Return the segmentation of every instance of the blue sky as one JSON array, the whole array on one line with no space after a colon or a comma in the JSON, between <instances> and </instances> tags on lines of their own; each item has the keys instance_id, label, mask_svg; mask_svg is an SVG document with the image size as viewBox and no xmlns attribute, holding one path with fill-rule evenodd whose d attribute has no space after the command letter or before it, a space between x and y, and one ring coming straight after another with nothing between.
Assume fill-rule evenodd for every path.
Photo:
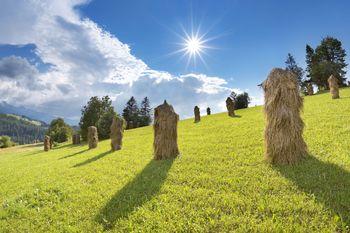
<instances>
[{"instance_id":1,"label":"blue sky","mask_svg":"<svg viewBox=\"0 0 350 233\"><path fill-rule=\"evenodd\" d=\"M346 1L224 1L155 0L151 1L130 0L126 1L110 1L60 0L45 1L41 4L34 1L19 1L1 0L3 6L0 10L0 81L4 84L0 91L0 99L14 105L30 107L40 111L50 112L56 116L62 116L73 122L79 119L80 109L92 95L110 95L119 113L129 96L133 95L140 100L143 96L148 95L153 105L159 104L166 98L171 102L182 117L192 117L193 105L199 105L203 111L208 105L216 112L224 111L224 100L232 89L238 92L247 90L253 98L253 105L262 103L262 93L257 86L273 67L283 67L288 52L293 54L299 64L305 68L305 47L307 43L314 47L327 35L335 37L342 41L345 49L350 52L350 34L348 30L350 2ZM168 55L181 48L183 29L190 33L193 27L201 35L207 32L205 38L214 38L206 44L216 49L205 49L203 56L206 65L198 59L197 64L187 64L187 56L181 59L182 53ZM5 70L9 68L18 67L17 72L10 77Z\"/></svg>"},{"instance_id":2,"label":"blue sky","mask_svg":"<svg viewBox=\"0 0 350 233\"><path fill-rule=\"evenodd\" d=\"M233 87L250 88L265 78L273 66L284 66L285 59L288 52L292 53L300 65L305 66L305 48L306 42L315 47L323 37L330 35L339 39L344 43L344 47L349 51L350 34L347 29L350 22L350 1L293 1L258 1L254 0L242 1L190 1L186 0L172 1L136 1L94 1L80 9L84 14L117 35L119 39L131 46L133 54L145 61L154 69L165 70L175 74L190 72L198 72L227 79L234 78L234 82L229 82ZM179 48L175 45L181 40L171 31L182 34L181 25L191 31L191 20L196 30L201 23L201 32L209 30L208 37L220 36L209 43L219 49L208 50L208 55L204 57L209 66L207 67L200 63L195 67L193 65L186 68L186 58L179 62L179 55L167 57L165 55Z\"/></svg>"}]
</instances>

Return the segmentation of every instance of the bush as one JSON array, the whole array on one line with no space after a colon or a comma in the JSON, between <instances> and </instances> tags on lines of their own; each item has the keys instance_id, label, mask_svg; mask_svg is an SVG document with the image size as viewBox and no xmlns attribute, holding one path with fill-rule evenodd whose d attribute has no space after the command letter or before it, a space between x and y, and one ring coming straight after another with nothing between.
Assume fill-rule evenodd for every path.
<instances>
[{"instance_id":1,"label":"bush","mask_svg":"<svg viewBox=\"0 0 350 233\"><path fill-rule=\"evenodd\" d=\"M10 147L15 146L15 143L10 140L12 139L8 136L0 136L0 148L6 148Z\"/></svg>"},{"instance_id":2,"label":"bush","mask_svg":"<svg viewBox=\"0 0 350 233\"><path fill-rule=\"evenodd\" d=\"M85 105L81 111L82 115L79 124L80 128L80 132L83 140L86 141L87 139L87 134L89 125L90 126L94 126L98 127L98 123L101 117L106 113L110 112L114 112L114 108L113 108L111 99L107 96L102 97L101 99L96 96L90 98L89 102ZM107 136L104 133L103 137ZM99 127L98 129L98 133L100 131Z\"/></svg>"},{"instance_id":3,"label":"bush","mask_svg":"<svg viewBox=\"0 0 350 233\"><path fill-rule=\"evenodd\" d=\"M100 117L100 118L97 124L98 134L99 139L106 139L110 138L110 129L113 119L114 116L116 116L116 114L115 112L111 110L112 111L106 112Z\"/></svg>"},{"instance_id":4,"label":"bush","mask_svg":"<svg viewBox=\"0 0 350 233\"><path fill-rule=\"evenodd\" d=\"M72 130L70 126L66 124L62 118L58 118L53 120L52 121L47 132L47 136L48 134L54 142L56 142L60 143L68 141L68 140L72 134Z\"/></svg>"}]
</instances>

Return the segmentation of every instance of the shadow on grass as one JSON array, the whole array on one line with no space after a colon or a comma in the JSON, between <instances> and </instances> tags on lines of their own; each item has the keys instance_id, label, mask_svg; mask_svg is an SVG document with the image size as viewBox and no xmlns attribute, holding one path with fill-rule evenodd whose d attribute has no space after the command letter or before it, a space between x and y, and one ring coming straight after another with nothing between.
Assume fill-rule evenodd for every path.
<instances>
[{"instance_id":1,"label":"shadow on grass","mask_svg":"<svg viewBox=\"0 0 350 233\"><path fill-rule=\"evenodd\" d=\"M44 150L36 150L32 152L27 154L26 152L23 156L29 156L34 155L41 154L45 152Z\"/></svg>"},{"instance_id":2,"label":"shadow on grass","mask_svg":"<svg viewBox=\"0 0 350 233\"><path fill-rule=\"evenodd\" d=\"M348 230L350 225L350 173L339 166L331 163L323 162L312 156L309 156L306 160L295 166L274 166L282 175L290 180L297 185L299 189L314 196L318 202L322 203L326 207L338 215L342 221L342 225L337 227L341 228L336 230Z\"/></svg>"},{"instance_id":3,"label":"shadow on grass","mask_svg":"<svg viewBox=\"0 0 350 233\"><path fill-rule=\"evenodd\" d=\"M85 144L68 144L64 145L58 145L58 146L53 148L53 149L57 149L70 148L78 147L83 145Z\"/></svg>"},{"instance_id":4,"label":"shadow on grass","mask_svg":"<svg viewBox=\"0 0 350 233\"><path fill-rule=\"evenodd\" d=\"M78 167L86 165L97 160L102 158L111 153L113 152L111 151L107 151L98 155L83 162L77 164L72 167Z\"/></svg>"},{"instance_id":5,"label":"shadow on grass","mask_svg":"<svg viewBox=\"0 0 350 233\"><path fill-rule=\"evenodd\" d=\"M115 222L122 218L126 217L137 208L141 206L148 201L153 197L158 194L162 186L166 179L168 172L171 167L173 163L174 159L167 160L151 160L146 166L132 181L127 184L113 196L109 202L100 210L100 212L96 218L96 221L103 225L104 230L108 230L114 228Z\"/></svg>"},{"instance_id":6,"label":"shadow on grass","mask_svg":"<svg viewBox=\"0 0 350 233\"><path fill-rule=\"evenodd\" d=\"M25 148L29 148L38 147L42 147L45 145L42 143L37 143L35 144L23 145L20 147Z\"/></svg>"},{"instance_id":7,"label":"shadow on grass","mask_svg":"<svg viewBox=\"0 0 350 233\"><path fill-rule=\"evenodd\" d=\"M81 151L79 151L77 152L63 157L59 158L59 160L72 157L83 153L89 150L90 149L85 149Z\"/></svg>"}]
</instances>

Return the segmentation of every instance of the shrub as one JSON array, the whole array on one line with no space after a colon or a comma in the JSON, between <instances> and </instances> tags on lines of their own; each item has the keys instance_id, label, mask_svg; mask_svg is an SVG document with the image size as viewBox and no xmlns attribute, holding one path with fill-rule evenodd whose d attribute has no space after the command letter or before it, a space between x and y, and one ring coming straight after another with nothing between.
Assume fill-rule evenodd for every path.
<instances>
[{"instance_id":1,"label":"shrub","mask_svg":"<svg viewBox=\"0 0 350 233\"><path fill-rule=\"evenodd\" d=\"M66 124L62 118L58 118L53 120L52 121L47 132L47 135L50 136L53 141L56 142L60 143L68 141L68 140L72 134L72 130L70 126Z\"/></svg>"},{"instance_id":2,"label":"shrub","mask_svg":"<svg viewBox=\"0 0 350 233\"><path fill-rule=\"evenodd\" d=\"M0 136L0 148L6 148L10 147L15 146L15 143L10 140L12 139L8 136Z\"/></svg>"},{"instance_id":3,"label":"shrub","mask_svg":"<svg viewBox=\"0 0 350 233\"><path fill-rule=\"evenodd\" d=\"M110 138L110 128L112 124L113 118L116 114L112 109L111 111L105 112L100 118L97 124L98 135L99 139L106 139Z\"/></svg>"}]
</instances>

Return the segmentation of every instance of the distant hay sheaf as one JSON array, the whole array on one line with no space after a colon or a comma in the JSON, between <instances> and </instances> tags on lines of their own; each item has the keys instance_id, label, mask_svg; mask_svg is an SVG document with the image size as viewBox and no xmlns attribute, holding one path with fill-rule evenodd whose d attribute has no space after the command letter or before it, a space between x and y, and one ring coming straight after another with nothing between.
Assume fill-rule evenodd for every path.
<instances>
[{"instance_id":1,"label":"distant hay sheaf","mask_svg":"<svg viewBox=\"0 0 350 233\"><path fill-rule=\"evenodd\" d=\"M89 149L92 149L97 147L98 143L98 135L97 128L94 126L89 126L88 129L88 141Z\"/></svg>"},{"instance_id":2,"label":"distant hay sheaf","mask_svg":"<svg viewBox=\"0 0 350 233\"><path fill-rule=\"evenodd\" d=\"M51 140L50 136L46 135L45 134L44 141L44 151L49 151L51 148Z\"/></svg>"},{"instance_id":3,"label":"distant hay sheaf","mask_svg":"<svg viewBox=\"0 0 350 233\"><path fill-rule=\"evenodd\" d=\"M234 117L235 116L234 109L234 102L229 96L226 100L226 106L228 113L228 114L230 117Z\"/></svg>"},{"instance_id":4,"label":"distant hay sheaf","mask_svg":"<svg viewBox=\"0 0 350 233\"><path fill-rule=\"evenodd\" d=\"M268 161L274 164L295 164L307 155L307 146L302 136L303 132L304 124L300 116L300 112L303 106L303 100L299 93L299 89L297 81L293 73L281 69L275 68L270 73L267 79L264 81L263 86L265 98L264 110L266 119L265 138L265 156Z\"/></svg>"},{"instance_id":5,"label":"distant hay sheaf","mask_svg":"<svg viewBox=\"0 0 350 233\"><path fill-rule=\"evenodd\" d=\"M336 99L340 98L339 93L339 88L338 79L333 75L332 75L328 78L328 82L332 99Z\"/></svg>"},{"instance_id":6,"label":"distant hay sheaf","mask_svg":"<svg viewBox=\"0 0 350 233\"><path fill-rule=\"evenodd\" d=\"M111 150L113 151L120 150L122 147L122 143L124 127L124 119L120 118L122 117L114 116L110 128L111 134L110 132L111 146Z\"/></svg>"},{"instance_id":7,"label":"distant hay sheaf","mask_svg":"<svg viewBox=\"0 0 350 233\"><path fill-rule=\"evenodd\" d=\"M195 122L196 123L200 122L200 110L198 106L195 106L194 108Z\"/></svg>"}]
</instances>

